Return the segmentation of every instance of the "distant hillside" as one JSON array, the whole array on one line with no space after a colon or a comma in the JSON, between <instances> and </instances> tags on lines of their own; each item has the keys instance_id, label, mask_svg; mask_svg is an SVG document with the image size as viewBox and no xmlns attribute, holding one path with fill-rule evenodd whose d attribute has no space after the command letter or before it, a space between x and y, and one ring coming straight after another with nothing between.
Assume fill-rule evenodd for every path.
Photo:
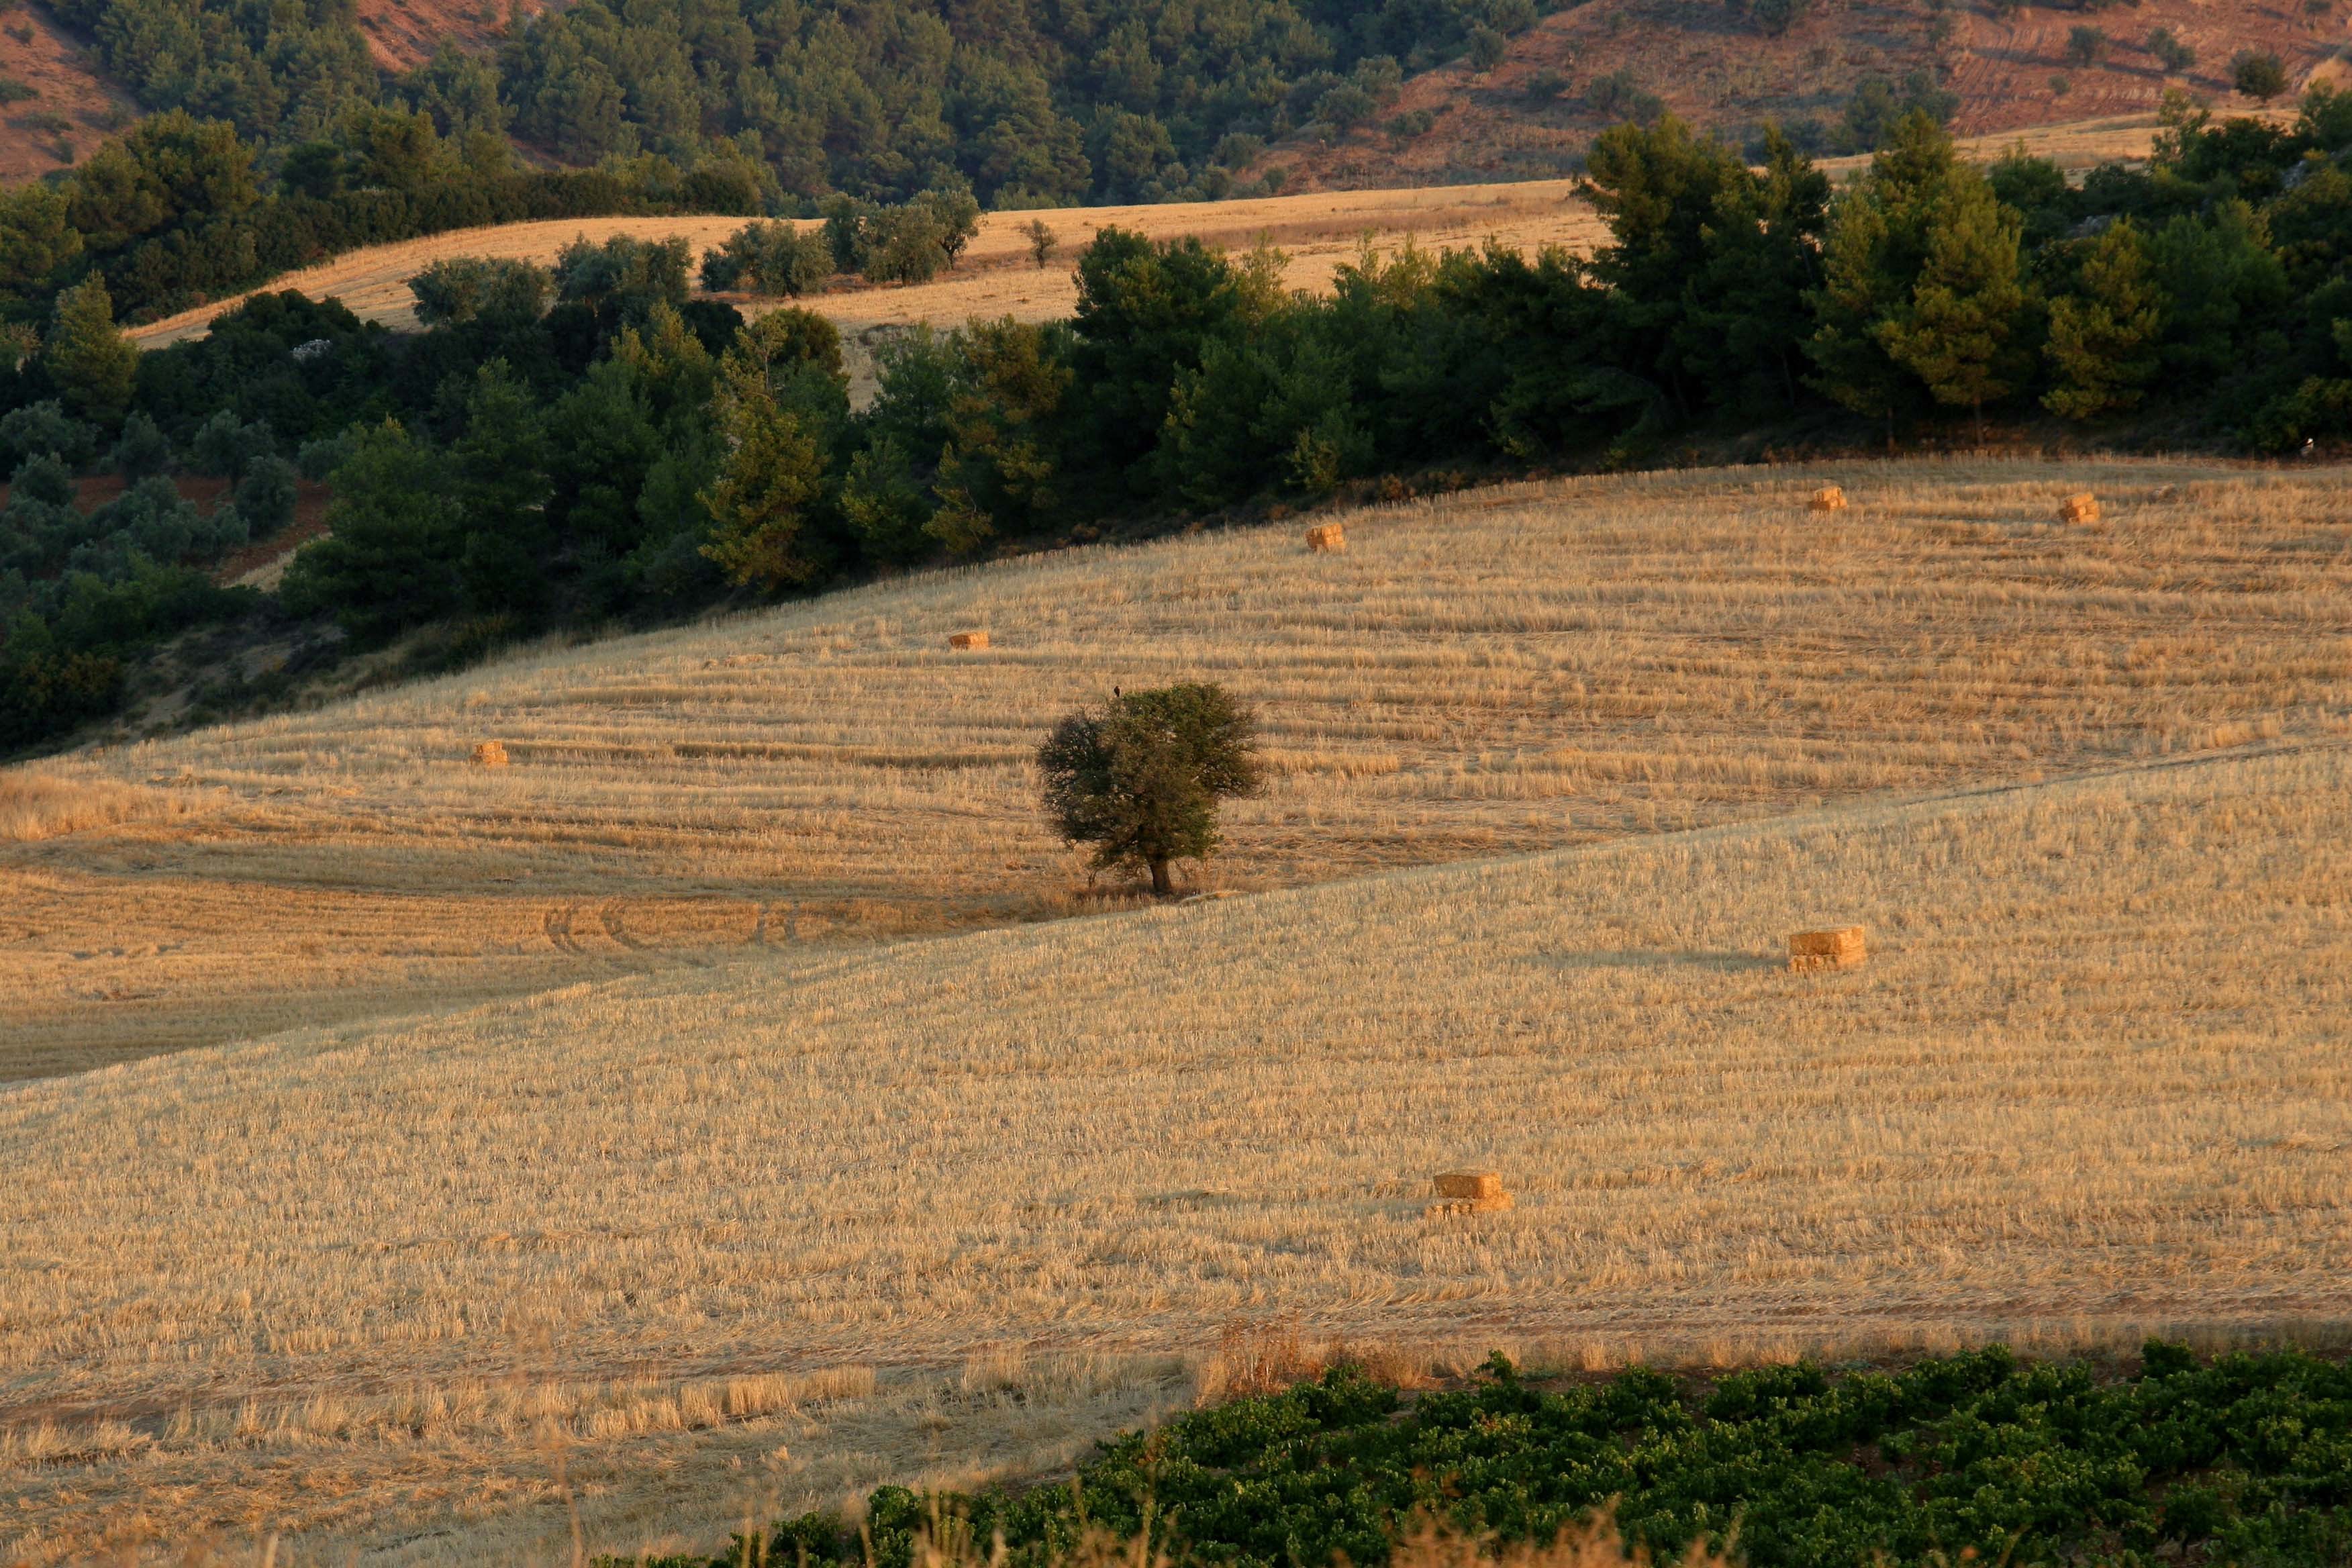
<instances>
[{"instance_id":1,"label":"distant hillside","mask_svg":"<svg viewBox=\"0 0 2352 1568\"><path fill-rule=\"evenodd\" d=\"M87 157L110 132L137 112L132 99L95 66L86 44L43 6L22 3L0 11L0 78L16 85L0 92L0 186L22 184Z\"/></svg>"},{"instance_id":2,"label":"distant hillside","mask_svg":"<svg viewBox=\"0 0 2352 1568\"><path fill-rule=\"evenodd\" d=\"M150 0L13 0L0 107L0 182L20 183L80 159L131 113L183 107L282 146L332 132L349 106L389 98L427 111L444 135L483 129L509 134L533 161L577 164L645 153L742 171L772 205L836 189L892 197L947 180L968 181L991 205L1210 200L1272 191L1558 176L1571 171L1600 129L1664 109L1741 142L1778 121L1817 153L1865 151L1899 106L1928 102L1966 135L2152 110L2168 85L2226 100L2230 58L2244 48L2277 54L2295 85L2344 73L2345 0L2156 0L2103 10L1950 4L1950 0L1442 0L1368 7L1330 1L960 5L909 0L866 5L615 5L587 0L547 12L534 0L357 0L347 13L275 12L203 0L182 10ZM2169 76L2150 44L2162 27L2195 56ZM2074 33L2100 31L2095 58L2069 57ZM1777 33L1758 18L1794 9Z\"/></svg>"},{"instance_id":3,"label":"distant hillside","mask_svg":"<svg viewBox=\"0 0 2352 1568\"><path fill-rule=\"evenodd\" d=\"M1777 37L1712 0L1597 0L1551 15L1508 42L1500 62L1485 70L1459 58L1409 79L1392 102L1339 135L1311 125L1268 153L1292 190L1556 176L1573 172L1592 138L1610 125L1663 109L1738 143L1752 140L1766 122L1780 122L1817 153L1864 152L1887 108L1924 98L1948 113L1957 134L1981 135L2155 110L2167 87L2183 89L2240 113L2252 106L2230 89L2230 62L2241 49L2276 53L2294 86L2346 77L2347 6L2333 3L2324 11L2257 0L2154 0L2107 8L1940 5L1935 0L1853 0L1811 6ZM2164 27L2196 56L2189 68L2168 76L2148 43ZM2080 27L2096 27L2107 40L2091 65L2068 58L2071 36Z\"/></svg>"}]
</instances>

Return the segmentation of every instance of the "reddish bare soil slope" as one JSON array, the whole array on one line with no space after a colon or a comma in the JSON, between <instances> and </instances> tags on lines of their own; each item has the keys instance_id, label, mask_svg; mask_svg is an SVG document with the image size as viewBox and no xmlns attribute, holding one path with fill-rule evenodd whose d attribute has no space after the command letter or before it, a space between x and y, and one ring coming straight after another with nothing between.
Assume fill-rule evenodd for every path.
<instances>
[{"instance_id":1,"label":"reddish bare soil slope","mask_svg":"<svg viewBox=\"0 0 2352 1568\"><path fill-rule=\"evenodd\" d=\"M0 12L0 76L33 91L34 96L0 104L0 184L22 184L81 159L100 142L112 126L123 122L133 110L130 99L100 77L80 39L40 5L20 4ZM15 96L0 89L0 99Z\"/></svg>"},{"instance_id":2,"label":"reddish bare soil slope","mask_svg":"<svg viewBox=\"0 0 2352 1568\"><path fill-rule=\"evenodd\" d=\"M1948 37L1936 40L1939 15L1921 0L1826 0L1781 37L1766 37L1711 0L1596 0L1553 15L1514 40L1503 63L1482 75L1462 61L1413 78L1380 118L1329 145L1297 138L1268 155L1297 190L1561 175L1571 171L1595 134L1625 115L1595 96L1594 85L1619 73L1687 121L1739 140L1767 121L1836 122L1859 83L1874 75L1898 84L1914 70L1940 69L1960 104L1954 130L1972 136L2108 117L2139 120L2155 110L2167 86L2182 87L2231 111L2252 107L2229 90L2229 60L2242 48L2277 52L2295 85L2341 75L2348 38L2344 0L2324 14L2305 10L2302 0L2147 0L2099 11L2032 7L1999 18L1989 5L1948 7ZM2168 79L2145 46L2156 26L2169 26L2199 57L2190 73ZM2099 26L2110 40L2102 59L2086 68L2066 61L2070 32L2077 26ZM1399 135L1390 122L1422 111L1433 119L1426 132Z\"/></svg>"},{"instance_id":3,"label":"reddish bare soil slope","mask_svg":"<svg viewBox=\"0 0 2352 1568\"><path fill-rule=\"evenodd\" d=\"M357 9L359 24L377 61L389 69L404 71L426 61L445 39L469 52L485 52L493 47L505 26L508 13L507 0L360 0ZM543 0L522 0L523 15L533 16L543 8Z\"/></svg>"}]
</instances>

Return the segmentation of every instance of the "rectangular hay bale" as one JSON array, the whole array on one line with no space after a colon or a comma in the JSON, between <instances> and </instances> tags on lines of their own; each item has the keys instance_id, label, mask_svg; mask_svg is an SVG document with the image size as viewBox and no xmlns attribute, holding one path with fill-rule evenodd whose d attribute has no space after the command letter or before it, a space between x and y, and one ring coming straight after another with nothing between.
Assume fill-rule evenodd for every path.
<instances>
[{"instance_id":1,"label":"rectangular hay bale","mask_svg":"<svg viewBox=\"0 0 2352 1568\"><path fill-rule=\"evenodd\" d=\"M1310 552L1342 552L1348 548L1344 525L1335 522L1310 527L1304 537Z\"/></svg>"},{"instance_id":2,"label":"rectangular hay bale","mask_svg":"<svg viewBox=\"0 0 2352 1568\"><path fill-rule=\"evenodd\" d=\"M2100 505L2095 496L2089 492L2082 492L2067 497L2063 502L2060 510L2061 520L2068 524L2099 521L2101 517Z\"/></svg>"},{"instance_id":3,"label":"rectangular hay bale","mask_svg":"<svg viewBox=\"0 0 2352 1568\"><path fill-rule=\"evenodd\" d=\"M1864 962L1868 954L1864 927L1852 926L1826 930L1791 933L1788 939L1791 972L1853 967Z\"/></svg>"},{"instance_id":4,"label":"rectangular hay bale","mask_svg":"<svg viewBox=\"0 0 2352 1568\"><path fill-rule=\"evenodd\" d=\"M1808 502L1809 510L1819 512L1846 510L1848 506L1847 499L1841 487L1830 486L1814 491Z\"/></svg>"},{"instance_id":5,"label":"rectangular hay bale","mask_svg":"<svg viewBox=\"0 0 2352 1568\"><path fill-rule=\"evenodd\" d=\"M991 647L990 632L983 630L952 633L949 640L952 650L983 650Z\"/></svg>"},{"instance_id":6,"label":"rectangular hay bale","mask_svg":"<svg viewBox=\"0 0 2352 1568\"><path fill-rule=\"evenodd\" d=\"M506 749L499 741L492 740L478 742L472 748L471 760L474 764L488 768L505 768L510 762Z\"/></svg>"},{"instance_id":7,"label":"rectangular hay bale","mask_svg":"<svg viewBox=\"0 0 2352 1568\"><path fill-rule=\"evenodd\" d=\"M1491 1172L1449 1173L1438 1174L1434 1179L1435 1194L1441 1198L1467 1199L1490 1199L1505 1195L1499 1173Z\"/></svg>"}]
</instances>

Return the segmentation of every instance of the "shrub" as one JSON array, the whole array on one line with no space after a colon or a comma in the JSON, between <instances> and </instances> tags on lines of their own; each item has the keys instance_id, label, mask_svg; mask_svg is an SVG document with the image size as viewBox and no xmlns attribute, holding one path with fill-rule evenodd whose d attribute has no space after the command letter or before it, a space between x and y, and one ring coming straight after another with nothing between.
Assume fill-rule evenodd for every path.
<instances>
[{"instance_id":1,"label":"shrub","mask_svg":"<svg viewBox=\"0 0 2352 1568\"><path fill-rule=\"evenodd\" d=\"M823 234L814 227L805 229L787 222L754 222L729 236L719 247L705 254L699 269L703 285L709 289L740 289L768 295L796 297L820 290L834 273L834 253Z\"/></svg>"},{"instance_id":2,"label":"shrub","mask_svg":"<svg viewBox=\"0 0 2352 1568\"><path fill-rule=\"evenodd\" d=\"M2275 53L2241 51L2231 61L2231 79L2234 90L2265 103L2286 89L2287 81L2283 63Z\"/></svg>"},{"instance_id":3,"label":"shrub","mask_svg":"<svg viewBox=\"0 0 2352 1568\"><path fill-rule=\"evenodd\" d=\"M2108 40L2104 29L2093 26L2078 25L2071 29L2065 49L2065 57L2069 63L2079 68L2086 68L2096 64L2105 53Z\"/></svg>"},{"instance_id":4,"label":"shrub","mask_svg":"<svg viewBox=\"0 0 2352 1568\"><path fill-rule=\"evenodd\" d=\"M2146 46L2149 53L2157 58L2165 73L2168 75L2183 74L2192 68L2197 59L2196 51L2178 36L2169 26L2158 26L2150 32Z\"/></svg>"},{"instance_id":5,"label":"shrub","mask_svg":"<svg viewBox=\"0 0 2352 1568\"><path fill-rule=\"evenodd\" d=\"M545 313L555 286L549 269L524 260L470 258L437 259L410 281L419 321L427 327L484 319L498 321L535 321Z\"/></svg>"}]
</instances>

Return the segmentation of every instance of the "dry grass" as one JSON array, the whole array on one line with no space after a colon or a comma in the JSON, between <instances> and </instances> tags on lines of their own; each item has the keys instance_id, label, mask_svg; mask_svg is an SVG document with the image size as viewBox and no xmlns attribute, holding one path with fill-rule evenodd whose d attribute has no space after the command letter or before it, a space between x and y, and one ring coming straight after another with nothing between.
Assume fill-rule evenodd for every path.
<instances>
[{"instance_id":1,"label":"dry grass","mask_svg":"<svg viewBox=\"0 0 2352 1568\"><path fill-rule=\"evenodd\" d=\"M0 844L27 844L132 822L166 821L186 816L198 807L190 799L101 777L65 777L29 768L0 773Z\"/></svg>"},{"instance_id":2,"label":"dry grass","mask_svg":"<svg viewBox=\"0 0 2352 1568\"><path fill-rule=\"evenodd\" d=\"M1122 889L1088 890L1082 856L1053 841L1035 806L1029 755L1056 714L1114 686L1215 678L1262 710L1274 772L1270 794L1228 813L1230 851L1201 880L1243 889L1621 837L2336 731L2352 705L2352 497L2337 470L2260 473L2188 464L2084 462L1870 465L1684 474L1521 487L1349 515L1348 553L1307 555L1292 526L1059 554L905 580L710 626L530 655L432 685L47 765L48 776L119 784L184 780L213 804L197 815L0 850L0 1076L28 1077L311 1022L373 1016L711 959L744 946L818 952L1115 906ZM2111 522L2095 534L2052 521L2059 496L2084 488L2109 498ZM1811 491L1837 482L1854 505L1826 517L1804 510ZM992 629L986 653L952 653L951 631ZM467 758L495 738L514 765L486 772Z\"/></svg>"},{"instance_id":3,"label":"dry grass","mask_svg":"<svg viewBox=\"0 0 2352 1568\"><path fill-rule=\"evenodd\" d=\"M0 1097L12 1180L0 1194L0 1369L19 1453L51 1450L5 1483L16 1556L68 1561L126 1526L258 1518L362 1545L433 1535L450 1554L562 1524L550 1459L497 1460L503 1492L473 1485L507 1429L484 1395L452 1435L400 1436L415 1409L537 1366L571 1388L551 1417L572 1478L598 1477L597 1546L713 1528L733 1472L667 1479L663 1456L775 1442L761 1420L702 1429L731 1378L825 1366L932 1365L931 1399L992 1397L1008 1354L1235 1352L1225 1379L1254 1375L1219 1326L1286 1309L1311 1336L1537 1342L1572 1364L1610 1365L1660 1338L1737 1347L1880 1335L1923 1340L2342 1319L2352 1303L2352 1070L2340 1047L2352 969L2352 753L2322 740L2252 757L2185 757L2097 778L1820 814L864 952L771 952L710 970L630 977L400 1026L330 1027L14 1089ZM1781 934L1837 919L1867 924L1877 951L1849 974L1789 974ZM1433 1172L1496 1170L1519 1200L1509 1214L1434 1221L1422 1212ZM907 1422L875 1469L920 1470L940 1415Z\"/></svg>"}]
</instances>

